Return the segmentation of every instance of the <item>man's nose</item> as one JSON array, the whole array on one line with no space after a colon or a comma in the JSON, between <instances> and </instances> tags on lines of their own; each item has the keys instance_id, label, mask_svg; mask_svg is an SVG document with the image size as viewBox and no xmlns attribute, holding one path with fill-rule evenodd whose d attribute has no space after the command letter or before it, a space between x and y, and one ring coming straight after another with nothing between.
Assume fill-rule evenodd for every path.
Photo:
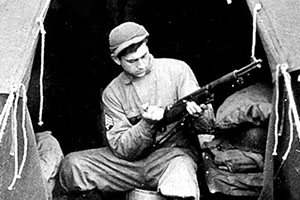
<instances>
[{"instance_id":1,"label":"man's nose","mask_svg":"<svg viewBox=\"0 0 300 200\"><path fill-rule=\"evenodd\" d=\"M145 68L146 64L144 60L145 59L139 58L141 59L138 59L136 63L138 68L141 69Z\"/></svg>"}]
</instances>

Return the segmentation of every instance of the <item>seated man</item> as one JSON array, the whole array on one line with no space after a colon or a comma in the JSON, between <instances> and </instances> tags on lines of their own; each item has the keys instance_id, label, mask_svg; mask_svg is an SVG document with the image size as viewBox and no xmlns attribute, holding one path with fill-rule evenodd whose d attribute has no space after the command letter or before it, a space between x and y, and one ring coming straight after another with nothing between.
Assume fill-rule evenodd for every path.
<instances>
[{"instance_id":1,"label":"seated man","mask_svg":"<svg viewBox=\"0 0 300 200\"><path fill-rule=\"evenodd\" d=\"M123 68L123 72L112 81L104 90L102 98L104 105L104 109L106 129L106 136L108 143L108 147L86 150L70 153L62 162L59 178L62 187L68 192L85 191L96 189L103 193L121 191L125 192L137 188L156 191L167 197L176 198L186 198L199 200L200 194L197 176L197 137L189 133L188 125L196 123L205 126L213 119L213 111L211 106L203 105L198 105L194 102L187 102L186 107L191 122L184 126L180 123L176 122L169 125L163 130L154 129L155 124L163 118L165 108L181 98L199 89L198 82L190 67L184 62L179 60L166 58L154 58L150 53L147 45L149 34L143 26L132 22L126 22L112 29L109 36L109 41L112 60ZM175 131L174 135L155 149L152 148L154 144L170 132Z\"/></svg>"}]
</instances>

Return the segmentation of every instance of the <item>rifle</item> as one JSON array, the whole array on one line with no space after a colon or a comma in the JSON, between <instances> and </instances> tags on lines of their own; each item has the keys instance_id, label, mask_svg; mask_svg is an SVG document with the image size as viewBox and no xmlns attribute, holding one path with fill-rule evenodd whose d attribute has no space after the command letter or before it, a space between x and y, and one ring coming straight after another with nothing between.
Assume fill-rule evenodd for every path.
<instances>
[{"instance_id":1,"label":"rifle","mask_svg":"<svg viewBox=\"0 0 300 200\"><path fill-rule=\"evenodd\" d=\"M244 80L253 70L261 68L261 64L262 60L258 59L253 61L249 64L240 69L235 70L217 79L201 88L194 92L178 100L173 104L165 108L164 115L162 119L155 124L154 129L157 130L164 130L166 126L181 119L185 118L188 114L186 108L186 102L190 101L194 101L198 104L208 104L214 100L214 94L218 91L222 90L225 85L231 84L231 87L234 87L236 84L241 85L244 83Z\"/></svg>"}]
</instances>

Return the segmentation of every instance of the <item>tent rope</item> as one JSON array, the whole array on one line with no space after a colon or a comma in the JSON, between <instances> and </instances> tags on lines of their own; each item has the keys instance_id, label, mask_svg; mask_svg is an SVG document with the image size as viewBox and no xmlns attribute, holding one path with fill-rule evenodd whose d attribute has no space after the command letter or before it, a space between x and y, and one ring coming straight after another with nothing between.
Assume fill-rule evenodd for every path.
<instances>
[{"instance_id":1,"label":"tent rope","mask_svg":"<svg viewBox=\"0 0 300 200\"><path fill-rule=\"evenodd\" d=\"M278 132L278 128L279 116L278 112L279 96L279 73L280 65L278 65L276 66L275 77L275 103L274 107L275 111L274 110L275 114L274 133L275 135L274 139L275 139L274 143L274 147L272 155L274 156L277 155L278 141L278 136L279 136Z\"/></svg>"},{"instance_id":2,"label":"tent rope","mask_svg":"<svg viewBox=\"0 0 300 200\"><path fill-rule=\"evenodd\" d=\"M19 94L20 93L16 92L16 96L14 100L13 107L13 114L11 118L12 124L11 122L12 130L12 137L11 150L10 155L13 156L14 156L14 175L13 179L11 183L8 187L8 190L12 190L15 184L18 177L18 165L19 167L18 160L18 146L17 129L17 112L18 106Z\"/></svg>"},{"instance_id":3,"label":"tent rope","mask_svg":"<svg viewBox=\"0 0 300 200\"><path fill-rule=\"evenodd\" d=\"M289 103L288 112L288 116L290 128L290 136L288 145L287 149L282 158L282 161L280 166L276 174L278 174L279 171L281 167L287 158L291 150L293 141L294 125L296 126L296 129L298 133L298 137L300 138L300 122L298 113L294 97L293 91L291 85L291 78L287 70L289 68L287 63L282 64L277 66L280 68L281 75L282 74L284 79L284 83L287 91L287 96ZM274 151L277 151L277 149L274 149Z\"/></svg>"},{"instance_id":4,"label":"tent rope","mask_svg":"<svg viewBox=\"0 0 300 200\"><path fill-rule=\"evenodd\" d=\"M6 128L9 114L11 109L13 105L14 97L16 92L16 88L17 87L13 86L10 91L4 106L2 111L0 115L0 144L2 141L2 137L3 139L4 132Z\"/></svg>"},{"instance_id":5,"label":"tent rope","mask_svg":"<svg viewBox=\"0 0 300 200\"><path fill-rule=\"evenodd\" d=\"M257 16L258 12L261 8L261 4L259 3L257 3L254 8L253 15L253 22L252 37L252 43L251 54L251 58L254 62L255 61L257 60L255 56L255 50L256 40L257 20Z\"/></svg>"},{"instance_id":6,"label":"tent rope","mask_svg":"<svg viewBox=\"0 0 300 200\"><path fill-rule=\"evenodd\" d=\"M295 125L292 122L292 117L293 117L297 132L298 132L298 136L300 139L300 124L299 115L297 109L297 108L294 97L293 91L291 85L291 78L288 72L287 73L288 65L287 63L284 63L281 68L285 83L288 95L290 109L289 109L292 115L291 119L290 120L291 125ZM294 131L292 130L291 130L292 132ZM286 155L285 157L287 157Z\"/></svg>"},{"instance_id":7,"label":"tent rope","mask_svg":"<svg viewBox=\"0 0 300 200\"><path fill-rule=\"evenodd\" d=\"M289 124L290 128L290 136L289 140L288 147L283 157L282 156L282 160L286 160L289 153L291 149L293 140L293 134L294 128L292 120L292 109L290 105L289 104L288 113L288 118L290 122Z\"/></svg>"},{"instance_id":8,"label":"tent rope","mask_svg":"<svg viewBox=\"0 0 300 200\"><path fill-rule=\"evenodd\" d=\"M21 174L23 170L26 161L28 146L28 140L26 132L25 122L26 104L27 102L26 89L24 84L20 84L20 86L19 87L15 86L11 87L11 89L4 106L2 111L0 115L0 142L2 142L3 135L6 128L11 109L12 111L11 123L12 137L11 148L10 155L14 156L14 175L13 179L11 183L8 187L8 190L12 190L14 185L15 185L17 178L21 178ZM17 126L17 117L18 103L20 95L20 88L22 91L23 102L22 105L22 130L23 134L24 146L23 154L21 164L19 169L18 167L18 149Z\"/></svg>"},{"instance_id":9,"label":"tent rope","mask_svg":"<svg viewBox=\"0 0 300 200\"><path fill-rule=\"evenodd\" d=\"M18 178L21 178L21 174L25 165L26 159L27 158L28 142L27 134L25 124L26 110L27 98L26 93L26 89L24 84L22 84L21 87L23 94L22 114L22 128L24 144L24 147L22 160L18 174Z\"/></svg>"},{"instance_id":10,"label":"tent rope","mask_svg":"<svg viewBox=\"0 0 300 200\"><path fill-rule=\"evenodd\" d=\"M45 36L46 32L44 26L44 19L43 17L39 17L38 19L37 17L37 23L38 23L40 27L41 39L41 55L40 78L39 80L40 84L40 99L39 114L39 118L38 125L42 126L43 124L42 118L43 108L44 101L43 86L44 67L44 63L45 47Z\"/></svg>"}]
</instances>

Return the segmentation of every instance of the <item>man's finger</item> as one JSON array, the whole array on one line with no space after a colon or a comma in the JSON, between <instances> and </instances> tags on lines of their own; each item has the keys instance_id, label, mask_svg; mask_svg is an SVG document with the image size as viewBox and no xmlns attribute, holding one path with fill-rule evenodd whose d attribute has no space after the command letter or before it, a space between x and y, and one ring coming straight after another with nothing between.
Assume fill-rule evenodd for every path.
<instances>
[{"instance_id":1,"label":"man's finger","mask_svg":"<svg viewBox=\"0 0 300 200\"><path fill-rule=\"evenodd\" d=\"M200 104L200 108L205 110L209 108L208 107L206 104Z\"/></svg>"}]
</instances>

